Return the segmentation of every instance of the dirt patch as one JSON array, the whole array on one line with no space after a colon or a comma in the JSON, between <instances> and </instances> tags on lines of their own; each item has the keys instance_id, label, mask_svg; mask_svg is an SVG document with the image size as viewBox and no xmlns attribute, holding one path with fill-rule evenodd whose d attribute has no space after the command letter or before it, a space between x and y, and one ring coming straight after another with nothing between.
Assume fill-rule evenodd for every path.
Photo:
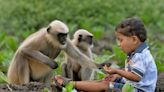
<instances>
[{"instance_id":1,"label":"dirt patch","mask_svg":"<svg viewBox=\"0 0 164 92\"><path fill-rule=\"evenodd\" d=\"M50 87L49 87L46 85L41 83L35 82L30 82L30 83L22 85L23 86L14 85L4 84L0 84L0 92L12 92L10 91L15 92L48 92L48 89L50 92ZM164 73L160 73L158 77L157 85L156 90L155 92L164 92ZM114 90L116 91L112 91L115 92L121 92L117 90Z\"/></svg>"},{"instance_id":2,"label":"dirt patch","mask_svg":"<svg viewBox=\"0 0 164 92\"><path fill-rule=\"evenodd\" d=\"M47 89L51 89L49 87L44 84L36 82L30 82L32 83L25 84L21 86L16 85L4 84L0 84L0 92L12 92L10 91L15 92L43 92Z\"/></svg>"},{"instance_id":3,"label":"dirt patch","mask_svg":"<svg viewBox=\"0 0 164 92\"><path fill-rule=\"evenodd\" d=\"M164 92L164 73L160 73L158 77L157 83L156 90L155 92Z\"/></svg>"}]
</instances>

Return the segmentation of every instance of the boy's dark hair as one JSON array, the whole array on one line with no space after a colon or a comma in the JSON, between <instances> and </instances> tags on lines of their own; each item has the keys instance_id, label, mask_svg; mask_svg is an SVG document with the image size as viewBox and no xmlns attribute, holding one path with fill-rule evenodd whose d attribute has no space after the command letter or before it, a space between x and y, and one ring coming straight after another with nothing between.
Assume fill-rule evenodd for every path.
<instances>
[{"instance_id":1,"label":"boy's dark hair","mask_svg":"<svg viewBox=\"0 0 164 92\"><path fill-rule=\"evenodd\" d=\"M146 30L142 21L136 18L129 18L125 20L118 25L115 30L120 33L126 36L136 36L141 40L139 41L144 42L147 38L147 34Z\"/></svg>"}]
</instances>

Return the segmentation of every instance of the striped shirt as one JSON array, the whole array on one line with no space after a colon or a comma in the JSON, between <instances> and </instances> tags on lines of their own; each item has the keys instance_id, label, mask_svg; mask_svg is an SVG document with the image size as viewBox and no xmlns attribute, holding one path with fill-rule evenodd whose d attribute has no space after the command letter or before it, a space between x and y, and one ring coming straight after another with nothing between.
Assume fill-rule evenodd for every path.
<instances>
[{"instance_id":1,"label":"striped shirt","mask_svg":"<svg viewBox=\"0 0 164 92\"><path fill-rule=\"evenodd\" d=\"M128 61L125 66L125 70L132 72L139 76L142 79L138 82L131 81L126 79L126 81L132 85L134 87L145 91L146 92L154 92L155 90L157 79L157 70L156 65L154 61L154 59L151 54L146 43L142 43L133 53L129 54L128 55Z\"/></svg>"}]
</instances>

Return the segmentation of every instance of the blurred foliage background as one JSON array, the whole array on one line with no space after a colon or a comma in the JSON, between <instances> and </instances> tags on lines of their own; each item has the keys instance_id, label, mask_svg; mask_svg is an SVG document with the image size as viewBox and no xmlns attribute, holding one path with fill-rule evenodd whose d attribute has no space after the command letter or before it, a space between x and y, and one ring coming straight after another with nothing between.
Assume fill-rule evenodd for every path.
<instances>
[{"instance_id":1,"label":"blurred foliage background","mask_svg":"<svg viewBox=\"0 0 164 92\"><path fill-rule=\"evenodd\" d=\"M114 38L114 28L118 23L126 18L135 16L140 18L144 22L147 29L148 35L148 39L147 41L149 45L156 62L159 72L164 71L164 57L163 59L164 51L164 45L163 47L164 37L164 9L163 0L106 0L0 0L0 80L6 81L5 76L9 65L16 50L23 40L32 33L43 27L46 27L52 20L58 19L64 22L68 25L71 34L77 29L82 28L86 29L94 34L97 41L102 38L103 33L107 33L108 37ZM118 61L120 65L124 65L123 64L125 57L117 46L115 40L109 40L109 45L111 45L114 50L114 53L104 53L100 56L95 57L96 62L103 61L109 59L113 60Z\"/></svg>"}]
</instances>

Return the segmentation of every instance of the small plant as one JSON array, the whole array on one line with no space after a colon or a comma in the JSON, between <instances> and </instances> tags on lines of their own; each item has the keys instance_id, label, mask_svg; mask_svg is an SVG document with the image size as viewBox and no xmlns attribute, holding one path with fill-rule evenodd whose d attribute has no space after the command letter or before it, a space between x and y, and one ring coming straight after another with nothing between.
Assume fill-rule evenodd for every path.
<instances>
[{"instance_id":1,"label":"small plant","mask_svg":"<svg viewBox=\"0 0 164 92\"><path fill-rule=\"evenodd\" d=\"M78 92L74 89L73 84L69 83L70 84L67 84L65 88L63 86L62 92Z\"/></svg>"},{"instance_id":2,"label":"small plant","mask_svg":"<svg viewBox=\"0 0 164 92\"><path fill-rule=\"evenodd\" d=\"M8 37L5 39L7 43L6 46L8 48L15 52L18 47L18 41L16 37L8 36L10 37Z\"/></svg>"},{"instance_id":3,"label":"small plant","mask_svg":"<svg viewBox=\"0 0 164 92\"><path fill-rule=\"evenodd\" d=\"M115 59L117 61L119 66L124 66L126 58L126 57L125 53L122 52L118 46L114 46L113 51L114 49L114 55L116 55L112 58Z\"/></svg>"},{"instance_id":4,"label":"small plant","mask_svg":"<svg viewBox=\"0 0 164 92\"><path fill-rule=\"evenodd\" d=\"M93 60L97 63L102 63L107 61L114 57L113 53L112 55L106 55L94 56L96 58Z\"/></svg>"},{"instance_id":5,"label":"small plant","mask_svg":"<svg viewBox=\"0 0 164 92\"><path fill-rule=\"evenodd\" d=\"M8 83L7 78L7 77L4 73L0 71L0 83Z\"/></svg>"},{"instance_id":6,"label":"small plant","mask_svg":"<svg viewBox=\"0 0 164 92\"><path fill-rule=\"evenodd\" d=\"M50 92L50 90L49 89L45 87L43 90L43 92Z\"/></svg>"},{"instance_id":7,"label":"small plant","mask_svg":"<svg viewBox=\"0 0 164 92\"><path fill-rule=\"evenodd\" d=\"M97 72L96 70L96 75L95 80L100 80L104 78L105 78L106 74L105 75L102 71L98 70Z\"/></svg>"},{"instance_id":8,"label":"small plant","mask_svg":"<svg viewBox=\"0 0 164 92\"><path fill-rule=\"evenodd\" d=\"M122 92L135 92L134 86L133 88L130 84L126 83L126 85L125 83L122 89Z\"/></svg>"},{"instance_id":9,"label":"small plant","mask_svg":"<svg viewBox=\"0 0 164 92\"><path fill-rule=\"evenodd\" d=\"M164 64L159 61L156 61L157 68L158 72L164 72Z\"/></svg>"}]
</instances>

